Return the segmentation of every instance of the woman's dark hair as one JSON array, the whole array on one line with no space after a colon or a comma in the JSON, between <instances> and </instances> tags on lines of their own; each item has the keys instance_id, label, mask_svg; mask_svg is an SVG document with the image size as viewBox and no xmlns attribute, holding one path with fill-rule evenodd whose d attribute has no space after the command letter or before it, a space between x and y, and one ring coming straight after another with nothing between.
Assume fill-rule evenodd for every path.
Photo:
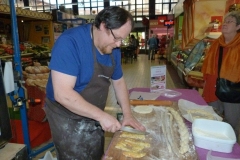
<instances>
[{"instance_id":1,"label":"woman's dark hair","mask_svg":"<svg viewBox=\"0 0 240 160\"><path fill-rule=\"evenodd\" d=\"M132 25L132 30L134 26L133 18L131 14L131 13L124 9L117 6L111 6L106 8L105 8L97 14L97 15L94 22L95 27L97 27L99 29L101 23L105 23L105 27L108 29L117 29L121 27L123 25L129 20L130 20Z\"/></svg>"}]
</instances>

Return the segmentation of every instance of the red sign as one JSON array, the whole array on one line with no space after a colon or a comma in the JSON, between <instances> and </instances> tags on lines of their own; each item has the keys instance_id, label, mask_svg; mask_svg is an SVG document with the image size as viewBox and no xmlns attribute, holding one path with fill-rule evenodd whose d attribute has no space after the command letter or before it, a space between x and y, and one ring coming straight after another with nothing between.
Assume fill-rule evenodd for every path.
<instances>
[{"instance_id":1,"label":"red sign","mask_svg":"<svg viewBox=\"0 0 240 160\"><path fill-rule=\"evenodd\" d=\"M163 25L164 24L164 20L168 19L167 18L166 16L158 16L158 25Z\"/></svg>"},{"instance_id":2,"label":"red sign","mask_svg":"<svg viewBox=\"0 0 240 160\"><path fill-rule=\"evenodd\" d=\"M223 21L223 16L211 16L211 23L219 23L217 24L221 25Z\"/></svg>"},{"instance_id":3,"label":"red sign","mask_svg":"<svg viewBox=\"0 0 240 160\"><path fill-rule=\"evenodd\" d=\"M170 26L174 25L174 21L172 20L164 20L164 26Z\"/></svg>"}]
</instances>

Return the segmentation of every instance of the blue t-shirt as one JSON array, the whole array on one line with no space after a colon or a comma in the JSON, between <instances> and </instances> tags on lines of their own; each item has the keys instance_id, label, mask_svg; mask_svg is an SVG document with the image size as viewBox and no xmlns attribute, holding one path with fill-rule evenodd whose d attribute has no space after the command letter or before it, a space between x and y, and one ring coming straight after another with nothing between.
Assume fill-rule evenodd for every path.
<instances>
[{"instance_id":1,"label":"blue t-shirt","mask_svg":"<svg viewBox=\"0 0 240 160\"><path fill-rule=\"evenodd\" d=\"M75 85L73 89L79 93L84 89L91 79L93 75L94 69L94 62L92 50L91 24L87 24L78 27L72 28L64 32L57 40L52 50L50 63L49 66L50 70L54 70L62 73L77 77ZM121 64L121 53L119 48L116 48L111 52L115 62L114 72L111 78L114 80L120 79L123 75ZM101 55L96 49L96 53L97 61L101 64L107 66L112 66L111 54L105 54ZM49 99L54 101L54 94L51 76L50 74L46 88L46 95Z\"/></svg>"}]
</instances>

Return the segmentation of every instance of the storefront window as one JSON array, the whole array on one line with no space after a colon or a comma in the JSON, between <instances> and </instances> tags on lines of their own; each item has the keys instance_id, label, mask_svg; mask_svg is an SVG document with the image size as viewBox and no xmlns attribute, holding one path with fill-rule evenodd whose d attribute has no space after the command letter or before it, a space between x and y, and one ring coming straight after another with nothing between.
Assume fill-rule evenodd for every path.
<instances>
[{"instance_id":1,"label":"storefront window","mask_svg":"<svg viewBox=\"0 0 240 160\"><path fill-rule=\"evenodd\" d=\"M171 10L172 10L177 3L172 3L171 6Z\"/></svg>"},{"instance_id":2,"label":"storefront window","mask_svg":"<svg viewBox=\"0 0 240 160\"><path fill-rule=\"evenodd\" d=\"M122 6L122 1L110 1L110 6ZM127 4L126 3L126 1L123 1L123 5Z\"/></svg>"},{"instance_id":3,"label":"storefront window","mask_svg":"<svg viewBox=\"0 0 240 160\"><path fill-rule=\"evenodd\" d=\"M71 9L73 5L78 5L79 11L79 15L89 15L96 14L101 11L104 7L104 1L106 0L78 0L78 3L73 3L72 0L42 0L44 1L38 0L29 0L29 6L26 6L31 9L29 10L44 11L42 12L48 11L48 12L54 9L66 8ZM109 0L109 5L112 6L119 6L131 12L134 17L134 19L138 21L139 19L141 20L143 16L148 16L149 14L149 0L130 0L126 1L120 0ZM155 15L168 14L178 1L179 0L155 0ZM16 5L21 5L18 1Z\"/></svg>"},{"instance_id":4,"label":"storefront window","mask_svg":"<svg viewBox=\"0 0 240 160\"><path fill-rule=\"evenodd\" d=\"M163 4L163 12L161 13L166 14L170 13L169 12L169 8L170 4Z\"/></svg>"},{"instance_id":5,"label":"storefront window","mask_svg":"<svg viewBox=\"0 0 240 160\"><path fill-rule=\"evenodd\" d=\"M99 12L104 9L103 5L102 7L98 7L98 12Z\"/></svg>"},{"instance_id":6,"label":"storefront window","mask_svg":"<svg viewBox=\"0 0 240 160\"><path fill-rule=\"evenodd\" d=\"M104 6L104 5L103 1L98 1L98 6Z\"/></svg>"},{"instance_id":7,"label":"storefront window","mask_svg":"<svg viewBox=\"0 0 240 160\"><path fill-rule=\"evenodd\" d=\"M84 7L87 7L85 8L90 7L90 3L84 3Z\"/></svg>"},{"instance_id":8,"label":"storefront window","mask_svg":"<svg viewBox=\"0 0 240 160\"><path fill-rule=\"evenodd\" d=\"M129 5L129 10L132 15L135 16L136 10L135 9L135 5Z\"/></svg>"},{"instance_id":9,"label":"storefront window","mask_svg":"<svg viewBox=\"0 0 240 160\"><path fill-rule=\"evenodd\" d=\"M91 15L91 11L90 8L85 8L84 16L85 15Z\"/></svg>"},{"instance_id":10,"label":"storefront window","mask_svg":"<svg viewBox=\"0 0 240 160\"><path fill-rule=\"evenodd\" d=\"M84 8L79 8L78 13L79 11L79 15L84 15Z\"/></svg>"},{"instance_id":11,"label":"storefront window","mask_svg":"<svg viewBox=\"0 0 240 160\"><path fill-rule=\"evenodd\" d=\"M144 4L143 7L143 12L144 10L143 15L145 16L149 16L149 6L148 8L149 5L148 4Z\"/></svg>"},{"instance_id":12,"label":"storefront window","mask_svg":"<svg viewBox=\"0 0 240 160\"><path fill-rule=\"evenodd\" d=\"M135 4L135 0L130 0L130 4ZM138 0L137 4L141 4L142 0Z\"/></svg>"},{"instance_id":13,"label":"storefront window","mask_svg":"<svg viewBox=\"0 0 240 160\"><path fill-rule=\"evenodd\" d=\"M142 5L137 5L136 8L136 12L137 16L139 16L143 15L143 10Z\"/></svg>"}]
</instances>

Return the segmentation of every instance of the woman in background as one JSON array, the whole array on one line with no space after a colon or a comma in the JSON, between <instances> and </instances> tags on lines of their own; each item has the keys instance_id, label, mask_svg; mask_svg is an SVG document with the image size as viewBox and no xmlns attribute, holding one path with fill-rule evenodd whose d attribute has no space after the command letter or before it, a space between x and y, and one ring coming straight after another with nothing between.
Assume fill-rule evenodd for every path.
<instances>
[{"instance_id":1,"label":"woman in background","mask_svg":"<svg viewBox=\"0 0 240 160\"><path fill-rule=\"evenodd\" d=\"M213 43L210 47L206 55L202 68L202 72L204 76L205 84L203 92L203 97L207 103L215 109L219 114L223 115L225 120L232 126L238 138L240 127L240 103L231 103L223 102L218 99L215 94L216 88L216 80L218 76L218 61L219 49L221 45L223 47L223 51L222 62L221 67L220 78L224 78L230 81L235 82L240 82L240 32L240 11L234 11L229 13L225 16L224 21L222 25L222 35L217 39Z\"/></svg>"}]
</instances>

